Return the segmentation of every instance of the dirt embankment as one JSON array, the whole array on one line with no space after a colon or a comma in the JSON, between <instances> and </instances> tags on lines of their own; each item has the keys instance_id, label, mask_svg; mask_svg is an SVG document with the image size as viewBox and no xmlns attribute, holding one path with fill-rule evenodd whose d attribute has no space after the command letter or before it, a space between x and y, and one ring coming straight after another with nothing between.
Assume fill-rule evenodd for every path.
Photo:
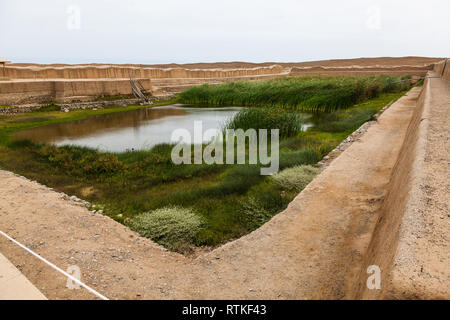
<instances>
[{"instance_id":1,"label":"dirt embankment","mask_svg":"<svg viewBox=\"0 0 450 320\"><path fill-rule=\"evenodd\" d=\"M450 159L448 152L450 147L448 122L450 118L450 82L442 79L431 78L426 80L398 160L394 168L387 197L382 206L376 227L364 262L362 266L360 280L353 297L368 299L381 298L414 299L450 299L450 227L449 223ZM381 291L372 291L367 289L362 281L365 276L364 272L367 267L374 264L379 265L383 271L383 287ZM445 75L444 79L449 78L441 63L430 76Z\"/></svg>"}]
</instances>

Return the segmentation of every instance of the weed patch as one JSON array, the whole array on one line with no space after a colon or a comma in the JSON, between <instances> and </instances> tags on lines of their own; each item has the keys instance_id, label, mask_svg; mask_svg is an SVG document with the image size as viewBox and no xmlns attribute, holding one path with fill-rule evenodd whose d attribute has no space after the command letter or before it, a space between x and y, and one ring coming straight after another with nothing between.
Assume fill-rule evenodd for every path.
<instances>
[{"instance_id":1,"label":"weed patch","mask_svg":"<svg viewBox=\"0 0 450 320\"><path fill-rule=\"evenodd\" d=\"M128 223L131 228L142 236L149 238L171 250L179 250L187 245L192 244L203 223L201 218L191 210L179 207L169 207L155 210L138 215Z\"/></svg>"}]
</instances>

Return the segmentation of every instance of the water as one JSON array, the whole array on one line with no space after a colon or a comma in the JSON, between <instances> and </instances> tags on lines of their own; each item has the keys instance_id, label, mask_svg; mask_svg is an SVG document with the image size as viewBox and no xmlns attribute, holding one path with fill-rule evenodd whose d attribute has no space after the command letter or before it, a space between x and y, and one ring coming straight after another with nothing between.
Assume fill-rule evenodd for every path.
<instances>
[{"instance_id":1,"label":"water","mask_svg":"<svg viewBox=\"0 0 450 320\"><path fill-rule=\"evenodd\" d=\"M177 129L187 129L193 137L194 121L202 121L204 131L208 129L221 129L224 123L242 109L238 107L216 108L191 108L174 105L151 108L94 116L82 120L45 126L19 132L15 135L19 138L27 138L37 142L46 142L55 144L59 146L66 145L84 146L98 149L102 151L119 152L130 150L148 149L160 143L170 143L173 131ZM195 143L202 143L198 139Z\"/></svg>"},{"instance_id":2,"label":"water","mask_svg":"<svg viewBox=\"0 0 450 320\"><path fill-rule=\"evenodd\" d=\"M169 105L169 106L149 108L110 114L93 116L82 120L39 127L29 130L18 132L16 137L30 139L36 142L45 142L55 144L59 146L66 145L72 145L88 147L103 151L118 152L134 150L148 149L160 143L171 143L172 133L177 129L187 129L191 134L194 143L208 142L207 141L194 140L194 121L202 121L203 132L209 129L221 129L227 120L231 118L243 108L239 107L211 108L201 108L183 107L179 105ZM304 125L305 129L311 125Z\"/></svg>"}]
</instances>

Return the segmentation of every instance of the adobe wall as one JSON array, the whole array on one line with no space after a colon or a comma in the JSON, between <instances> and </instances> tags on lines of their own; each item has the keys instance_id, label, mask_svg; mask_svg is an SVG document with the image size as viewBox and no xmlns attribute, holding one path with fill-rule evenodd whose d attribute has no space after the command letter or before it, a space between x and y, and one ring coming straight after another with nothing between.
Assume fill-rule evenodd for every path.
<instances>
[{"instance_id":1,"label":"adobe wall","mask_svg":"<svg viewBox=\"0 0 450 320\"><path fill-rule=\"evenodd\" d=\"M450 81L450 61L446 60L440 62L435 64L434 71L436 74L437 75L442 77L442 79L449 81Z\"/></svg>"},{"instance_id":2,"label":"adobe wall","mask_svg":"<svg viewBox=\"0 0 450 320\"><path fill-rule=\"evenodd\" d=\"M0 81L0 105L6 105L23 104L35 102L52 101L64 102L73 99L90 97L94 98L105 95L127 95L132 94L129 79L122 79L120 80L56 80L48 81L44 80L38 81L31 80L31 81L24 80L20 81ZM152 85L150 79L139 79L146 90L152 92Z\"/></svg>"},{"instance_id":3,"label":"adobe wall","mask_svg":"<svg viewBox=\"0 0 450 320\"><path fill-rule=\"evenodd\" d=\"M10 81L6 82L0 82L0 105L24 104L31 102L37 102L54 100L56 96L55 82L46 81L34 82L15 82Z\"/></svg>"},{"instance_id":4,"label":"adobe wall","mask_svg":"<svg viewBox=\"0 0 450 320\"><path fill-rule=\"evenodd\" d=\"M408 75L421 76L425 76L427 72L433 69L434 65L419 66L367 66L363 67L359 66L343 67L292 67L290 74L291 76L319 74L328 75L366 76L379 75L403 76Z\"/></svg>"},{"instance_id":5,"label":"adobe wall","mask_svg":"<svg viewBox=\"0 0 450 320\"><path fill-rule=\"evenodd\" d=\"M12 79L127 79L132 75L138 78L163 79L200 79L227 78L257 76L280 74L298 75L309 74L363 75L424 75L429 71L433 69L433 64L422 66L378 66L326 67L296 67L288 68L277 65L266 67L227 69L199 69L165 68L131 67L109 66L75 66L53 67L42 67L32 66L26 67L14 66L5 68L5 77Z\"/></svg>"},{"instance_id":6,"label":"adobe wall","mask_svg":"<svg viewBox=\"0 0 450 320\"><path fill-rule=\"evenodd\" d=\"M132 74L136 78L148 78L152 79L169 78L223 78L274 74L285 72L285 68L278 65L267 67L263 67L242 69L208 69L204 70L198 69L170 68L150 68L130 67L108 66L76 66L54 67L28 67L10 66L5 68L5 77L12 79L129 79Z\"/></svg>"}]
</instances>

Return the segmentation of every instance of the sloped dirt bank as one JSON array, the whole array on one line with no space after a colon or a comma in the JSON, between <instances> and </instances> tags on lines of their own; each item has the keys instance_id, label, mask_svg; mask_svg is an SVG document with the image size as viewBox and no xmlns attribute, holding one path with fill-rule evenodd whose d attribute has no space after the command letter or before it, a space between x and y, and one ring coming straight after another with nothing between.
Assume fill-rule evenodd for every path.
<instances>
[{"instance_id":1,"label":"sloped dirt bank","mask_svg":"<svg viewBox=\"0 0 450 320\"><path fill-rule=\"evenodd\" d=\"M352 298L373 299L385 298L410 299L450 299L450 248L448 244L450 239L448 207L450 186L449 166L450 160L448 153L450 149L448 123L450 116L450 83L441 79L427 79L405 139L399 158L394 168L387 197L380 211L379 219L361 270L360 280ZM370 265L379 265L382 271L382 290L368 290L364 281L366 268Z\"/></svg>"}]
</instances>

